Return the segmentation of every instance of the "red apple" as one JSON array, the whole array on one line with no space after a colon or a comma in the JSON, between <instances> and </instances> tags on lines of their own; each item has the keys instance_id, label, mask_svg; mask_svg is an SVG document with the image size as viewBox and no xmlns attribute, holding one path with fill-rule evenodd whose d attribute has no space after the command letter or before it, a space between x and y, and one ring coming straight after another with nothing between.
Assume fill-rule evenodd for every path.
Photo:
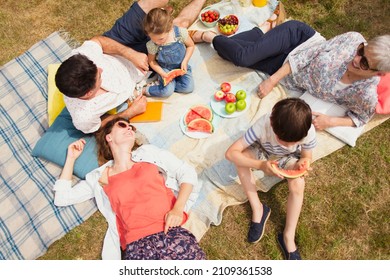
<instances>
[{"instance_id":1,"label":"red apple","mask_svg":"<svg viewBox=\"0 0 390 280\"><path fill-rule=\"evenodd\" d=\"M232 103L236 102L236 96L232 93L227 93L225 97L225 101L228 103Z\"/></svg>"},{"instance_id":2,"label":"red apple","mask_svg":"<svg viewBox=\"0 0 390 280\"><path fill-rule=\"evenodd\" d=\"M231 86L230 83L226 82L225 82L220 85L222 86L220 86L222 91L226 93L227 93L231 90Z\"/></svg>"},{"instance_id":3,"label":"red apple","mask_svg":"<svg viewBox=\"0 0 390 280\"><path fill-rule=\"evenodd\" d=\"M222 92L224 91L219 90L217 91L216 91L214 95L214 99L219 102L220 101L224 100L224 99L226 95L226 93Z\"/></svg>"}]
</instances>

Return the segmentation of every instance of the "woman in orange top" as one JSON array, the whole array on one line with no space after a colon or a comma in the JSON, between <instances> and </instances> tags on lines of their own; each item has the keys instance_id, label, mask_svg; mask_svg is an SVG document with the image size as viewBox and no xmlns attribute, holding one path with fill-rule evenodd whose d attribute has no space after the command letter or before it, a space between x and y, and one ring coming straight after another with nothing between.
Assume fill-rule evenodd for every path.
<instances>
[{"instance_id":1,"label":"woman in orange top","mask_svg":"<svg viewBox=\"0 0 390 280\"><path fill-rule=\"evenodd\" d=\"M199 192L199 187L195 170L169 152L150 145L144 145L134 150L135 144L135 128L124 118L115 118L107 123L96 135L99 159L107 162L99 168L87 174L86 179L71 188L71 181L74 162L82 152L85 142L81 139L69 145L67 157L62 174L54 186L55 194L55 204L59 206L71 205L94 197L98 207L107 220L109 226L104 243L102 255L103 259L119 259L121 254L119 248L122 248L124 259L205 259L205 255L192 234L181 226L188 218L187 212L196 199Z\"/></svg>"}]
</instances>

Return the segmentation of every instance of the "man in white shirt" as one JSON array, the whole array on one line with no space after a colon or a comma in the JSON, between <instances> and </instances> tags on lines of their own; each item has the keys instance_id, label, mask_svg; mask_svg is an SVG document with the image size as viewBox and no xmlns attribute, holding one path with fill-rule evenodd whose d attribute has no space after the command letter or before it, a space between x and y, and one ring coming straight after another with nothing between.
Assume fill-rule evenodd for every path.
<instances>
[{"instance_id":1,"label":"man in white shirt","mask_svg":"<svg viewBox=\"0 0 390 280\"><path fill-rule=\"evenodd\" d=\"M129 118L144 112L146 108L146 99L142 94L140 87L136 90L136 84L143 80L149 69L147 54L143 50L148 39L141 28L144 16L153 8L166 6L167 0L152 1L148 0L139 0L133 4L127 12L120 18L116 22L112 29L107 32L102 36L96 36L73 51L73 55L62 63L56 74L56 85L65 96L64 101L76 128L86 133L92 133L96 131L116 115L108 115L105 113L123 104L119 116ZM187 27L195 21L206 0L194 0L185 7L174 21L175 25Z\"/></svg>"},{"instance_id":2,"label":"man in white shirt","mask_svg":"<svg viewBox=\"0 0 390 280\"><path fill-rule=\"evenodd\" d=\"M72 56L62 63L56 74L56 83L58 88L64 95L64 100L67 108L72 118L74 126L85 133L93 133L116 115L105 114L109 111L119 106L124 107L117 115L128 119L145 111L146 107L146 98L137 92L136 88L136 84L143 80L144 76L131 62L120 56L105 54L104 49L98 37L94 37L72 52Z\"/></svg>"}]
</instances>

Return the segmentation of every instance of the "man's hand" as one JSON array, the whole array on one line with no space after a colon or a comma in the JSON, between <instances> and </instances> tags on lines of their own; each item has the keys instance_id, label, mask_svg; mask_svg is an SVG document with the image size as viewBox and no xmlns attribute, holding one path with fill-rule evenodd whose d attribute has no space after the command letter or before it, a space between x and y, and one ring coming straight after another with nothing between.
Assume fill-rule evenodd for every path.
<instances>
[{"instance_id":1,"label":"man's hand","mask_svg":"<svg viewBox=\"0 0 390 280\"><path fill-rule=\"evenodd\" d=\"M146 97L142 95L140 95L136 97L136 98L130 106L124 111L128 118L130 118L140 114L146 111L147 101Z\"/></svg>"},{"instance_id":2,"label":"man's hand","mask_svg":"<svg viewBox=\"0 0 390 280\"><path fill-rule=\"evenodd\" d=\"M148 56L145 54L140 52L136 52L134 51L132 55L129 57L128 58L145 76L147 72L149 69Z\"/></svg>"},{"instance_id":3,"label":"man's hand","mask_svg":"<svg viewBox=\"0 0 390 280\"><path fill-rule=\"evenodd\" d=\"M91 40L97 43L102 47L103 53L113 55L119 55L127 59L134 64L136 68L137 68L145 75L149 69L148 58L146 54L136 51L131 48L124 45L108 37L104 36L94 36Z\"/></svg>"}]
</instances>

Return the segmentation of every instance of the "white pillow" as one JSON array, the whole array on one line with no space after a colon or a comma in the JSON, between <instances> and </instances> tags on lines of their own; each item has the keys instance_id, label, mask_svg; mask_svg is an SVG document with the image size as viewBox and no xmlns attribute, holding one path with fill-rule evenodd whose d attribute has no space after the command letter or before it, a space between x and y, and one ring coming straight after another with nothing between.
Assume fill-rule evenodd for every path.
<instances>
[{"instance_id":1,"label":"white pillow","mask_svg":"<svg viewBox=\"0 0 390 280\"><path fill-rule=\"evenodd\" d=\"M332 103L324 101L313 96L306 92L300 98L306 101L309 105L313 111L325 114L330 116L341 117L345 116L347 110L345 107ZM358 127L353 127L340 126L334 127L324 129L329 133L352 147L356 146L356 140L362 133L364 129L364 126Z\"/></svg>"}]
</instances>

